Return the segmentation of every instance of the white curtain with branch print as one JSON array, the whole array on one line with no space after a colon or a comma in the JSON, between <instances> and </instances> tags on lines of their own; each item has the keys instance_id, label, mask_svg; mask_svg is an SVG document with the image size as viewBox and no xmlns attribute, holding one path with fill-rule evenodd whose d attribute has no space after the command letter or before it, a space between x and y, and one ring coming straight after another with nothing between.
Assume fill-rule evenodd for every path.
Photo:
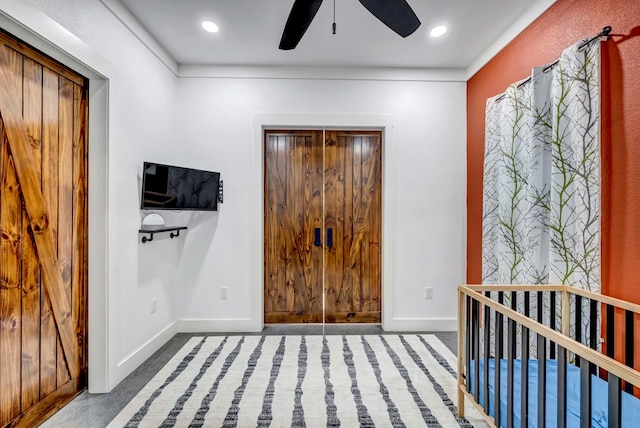
<instances>
[{"instance_id":1,"label":"white curtain with branch print","mask_svg":"<svg viewBox=\"0 0 640 428\"><path fill-rule=\"evenodd\" d=\"M599 94L600 43L595 42L581 49L578 44L567 49L554 67L539 67L534 69L530 80L525 83L511 85L503 96L488 99L486 111L483 217L483 284L566 284L596 292L600 292L600 177ZM585 307L582 332L588 332L589 312ZM547 326L551 310L548 295L544 302ZM524 296L512 304L522 313ZM531 296L531 313L536 314L536 298ZM511 294L504 296L505 303L511 306ZM561 310L558 301L556 311Z\"/></svg>"}]
</instances>

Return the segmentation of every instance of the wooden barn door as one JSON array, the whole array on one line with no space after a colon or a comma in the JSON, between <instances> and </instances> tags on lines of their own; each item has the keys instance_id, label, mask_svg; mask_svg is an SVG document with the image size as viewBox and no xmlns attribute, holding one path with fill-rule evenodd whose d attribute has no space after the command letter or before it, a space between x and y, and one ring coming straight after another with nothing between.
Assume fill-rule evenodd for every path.
<instances>
[{"instance_id":1,"label":"wooden barn door","mask_svg":"<svg viewBox=\"0 0 640 428\"><path fill-rule=\"evenodd\" d=\"M265 142L265 323L318 323L323 321L322 248L318 243L321 239L323 225L322 206L323 131L290 131L286 132L268 131Z\"/></svg>"},{"instance_id":2,"label":"wooden barn door","mask_svg":"<svg viewBox=\"0 0 640 428\"><path fill-rule=\"evenodd\" d=\"M35 426L86 387L87 208L86 179L87 84L85 79L4 33L0 33L0 267L0 425Z\"/></svg>"},{"instance_id":3,"label":"wooden barn door","mask_svg":"<svg viewBox=\"0 0 640 428\"><path fill-rule=\"evenodd\" d=\"M381 322L381 133L357 131L265 131L265 323L310 323Z\"/></svg>"},{"instance_id":4,"label":"wooden barn door","mask_svg":"<svg viewBox=\"0 0 640 428\"><path fill-rule=\"evenodd\" d=\"M330 323L359 322L379 323L381 319L381 199L381 132L341 131L327 131L325 139L325 227L333 242L327 242L325 258L325 322Z\"/></svg>"}]
</instances>

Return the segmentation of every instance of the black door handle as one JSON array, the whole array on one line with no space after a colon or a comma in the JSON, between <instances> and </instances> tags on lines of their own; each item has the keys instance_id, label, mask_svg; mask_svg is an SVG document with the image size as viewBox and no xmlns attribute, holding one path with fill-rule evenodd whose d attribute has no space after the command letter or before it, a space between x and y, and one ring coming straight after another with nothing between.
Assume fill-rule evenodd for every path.
<instances>
[{"instance_id":1,"label":"black door handle","mask_svg":"<svg viewBox=\"0 0 640 428\"><path fill-rule=\"evenodd\" d=\"M333 247L333 233L332 228L328 228L327 231L327 245L329 248Z\"/></svg>"},{"instance_id":2,"label":"black door handle","mask_svg":"<svg viewBox=\"0 0 640 428\"><path fill-rule=\"evenodd\" d=\"M321 229L319 228L315 228L315 238L314 245L318 247L322 246L321 239Z\"/></svg>"}]
</instances>

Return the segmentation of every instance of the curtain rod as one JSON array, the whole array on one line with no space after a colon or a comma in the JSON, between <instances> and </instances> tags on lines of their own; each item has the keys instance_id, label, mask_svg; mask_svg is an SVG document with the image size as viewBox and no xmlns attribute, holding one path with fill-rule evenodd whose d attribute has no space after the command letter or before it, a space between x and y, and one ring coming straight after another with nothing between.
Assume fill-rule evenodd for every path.
<instances>
[{"instance_id":1,"label":"curtain rod","mask_svg":"<svg viewBox=\"0 0 640 428\"><path fill-rule=\"evenodd\" d=\"M605 36L607 41L611 38L612 26L605 26L600 33L588 39L582 43L578 47L579 51L593 42ZM546 72L556 66L560 62L557 60L547 66L541 71ZM531 77L529 77L516 86L520 88L531 80ZM497 101L502 100L506 95L506 93L504 93L495 100Z\"/></svg>"}]
</instances>

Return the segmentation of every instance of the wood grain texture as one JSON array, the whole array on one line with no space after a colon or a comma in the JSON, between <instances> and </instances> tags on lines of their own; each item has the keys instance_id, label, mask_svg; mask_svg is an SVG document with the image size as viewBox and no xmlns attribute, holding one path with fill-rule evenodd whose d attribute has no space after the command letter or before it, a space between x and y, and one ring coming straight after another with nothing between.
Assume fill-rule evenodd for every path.
<instances>
[{"instance_id":1,"label":"wood grain texture","mask_svg":"<svg viewBox=\"0 0 640 428\"><path fill-rule=\"evenodd\" d=\"M335 225L333 248L326 248L325 264L327 297L326 322L381 322L381 316L381 199L382 176L381 151L381 132L343 131L327 131L327 149L325 172L325 214L328 224Z\"/></svg>"},{"instance_id":2,"label":"wood grain texture","mask_svg":"<svg viewBox=\"0 0 640 428\"><path fill-rule=\"evenodd\" d=\"M74 124L74 84L61 76L58 95L59 99L58 136L59 147L58 201L57 257L64 290L60 296L69 304L69 312L67 316L72 320L72 285L71 280L73 224L73 168ZM68 368L66 360L70 357L65 354L65 358L57 358L57 384L62 385L67 383L70 378L70 363ZM79 373L78 355L74 354L75 374ZM58 347L58 355L63 354L62 339L60 336ZM75 335L75 328L71 331L77 348L77 339Z\"/></svg>"},{"instance_id":3,"label":"wood grain texture","mask_svg":"<svg viewBox=\"0 0 640 428\"><path fill-rule=\"evenodd\" d=\"M57 241L58 219L58 184L59 164L58 145L59 126L58 121L59 99L58 95L60 76L45 67L43 71L43 136L42 159L42 189L47 211L49 215L49 223L53 236ZM45 397L55 391L57 386L57 361L58 337L50 301L44 294L41 300L41 364L40 368L41 386L41 397Z\"/></svg>"},{"instance_id":4,"label":"wood grain texture","mask_svg":"<svg viewBox=\"0 0 640 428\"><path fill-rule=\"evenodd\" d=\"M325 201L332 201L338 206L344 206L344 180L343 169L338 164L343 158L339 155L343 152L338 148L335 133L325 133L325 174L324 181ZM344 219L343 210L328 209L324 211L326 232L331 228L333 235L333 244L325 248L325 265L333 267L342 264L344 227ZM327 314L333 314L336 310L336 304L337 292L343 279L343 269L326 268L324 281L325 299L325 322Z\"/></svg>"},{"instance_id":5,"label":"wood grain texture","mask_svg":"<svg viewBox=\"0 0 640 428\"><path fill-rule=\"evenodd\" d=\"M22 413L39 401L40 395L40 301L41 297L40 288L40 270L34 243L34 239L30 229L26 211L23 206L22 213L22 277L23 289L22 312L22 359L21 363L22 391ZM23 115L27 128L27 133L29 137L31 156L34 162L32 167L39 180L41 176L42 117L42 65L28 58L24 58L23 89Z\"/></svg>"},{"instance_id":6,"label":"wood grain texture","mask_svg":"<svg viewBox=\"0 0 640 428\"><path fill-rule=\"evenodd\" d=\"M315 228L322 228L322 180L317 177L318 171L322 172L322 133L318 131L297 131L291 132L265 131L265 322L322 322L322 269L318 264L322 256L322 249L313 245Z\"/></svg>"},{"instance_id":7,"label":"wood grain texture","mask_svg":"<svg viewBox=\"0 0 640 428\"><path fill-rule=\"evenodd\" d=\"M11 422L7 427L16 428L32 428L40 424L59 410L79 394L80 394L85 387L80 379L74 379L65 384L60 386L56 391L39 401L37 405L33 406Z\"/></svg>"},{"instance_id":8,"label":"wood grain texture","mask_svg":"<svg viewBox=\"0 0 640 428\"><path fill-rule=\"evenodd\" d=\"M381 133L336 131L320 131L265 131L265 322L360 322L381 322L381 253L380 248L381 224ZM314 245L316 227L320 230L322 244L320 248ZM329 228L333 234L333 246L327 244ZM323 297L325 301L324 315L321 310Z\"/></svg>"},{"instance_id":9,"label":"wood grain texture","mask_svg":"<svg viewBox=\"0 0 640 428\"><path fill-rule=\"evenodd\" d=\"M84 88L73 84L73 116L72 175L73 208L72 223L71 285L72 309L73 322L80 352L78 356L78 365L81 372L86 369L86 351L84 346L87 326L87 287L86 276L88 263L86 258L87 250L87 224L88 216L87 193L87 160L86 156L88 103ZM82 373L72 373L72 377L77 378Z\"/></svg>"},{"instance_id":10,"label":"wood grain texture","mask_svg":"<svg viewBox=\"0 0 640 428\"><path fill-rule=\"evenodd\" d=\"M2 137L0 150L0 426L35 426L86 387L87 265L87 201L86 188L87 168L87 81L71 71L57 73L61 66L18 41L8 43L3 32L0 38L0 127Z\"/></svg>"},{"instance_id":11,"label":"wood grain texture","mask_svg":"<svg viewBox=\"0 0 640 428\"><path fill-rule=\"evenodd\" d=\"M3 148L1 162L0 199L0 425L5 425L21 413L21 321L21 296L22 292L21 275L21 249L22 227L21 191L7 135L6 125L3 129ZM22 57L14 52L9 52L4 56L3 71L7 83L22 88ZM15 94L15 103L22 104L22 91Z\"/></svg>"},{"instance_id":12,"label":"wood grain texture","mask_svg":"<svg viewBox=\"0 0 640 428\"><path fill-rule=\"evenodd\" d=\"M457 404L458 416L461 418L465 416L465 405L464 396L462 392L464 388L464 379L466 379L469 374L465 374L464 367L465 344L464 342L466 335L465 327L466 325L465 303L464 294L458 289L457 312L457 321L458 325L457 332L457 383L458 387L457 392Z\"/></svg>"},{"instance_id":13,"label":"wood grain texture","mask_svg":"<svg viewBox=\"0 0 640 428\"><path fill-rule=\"evenodd\" d=\"M64 285L60 272L58 261L55 253L54 238L49 225L49 221L38 178L30 166L33 162L28 149L29 145L25 122L21 113L21 106L18 102L20 95L15 86L11 86L11 81L9 67L11 54L7 48L0 48L0 108L9 145L12 154L26 209L29 215L31 227L33 232L48 295L51 301L56 325L60 333L65 354L70 365L76 364L77 345L72 333L69 302L64 299Z\"/></svg>"},{"instance_id":14,"label":"wood grain texture","mask_svg":"<svg viewBox=\"0 0 640 428\"><path fill-rule=\"evenodd\" d=\"M52 58L11 35L0 29L0 43L25 56L46 67L51 70L57 75L63 76L68 79L81 86L85 86L85 78L81 75L70 69L62 65Z\"/></svg>"}]
</instances>

